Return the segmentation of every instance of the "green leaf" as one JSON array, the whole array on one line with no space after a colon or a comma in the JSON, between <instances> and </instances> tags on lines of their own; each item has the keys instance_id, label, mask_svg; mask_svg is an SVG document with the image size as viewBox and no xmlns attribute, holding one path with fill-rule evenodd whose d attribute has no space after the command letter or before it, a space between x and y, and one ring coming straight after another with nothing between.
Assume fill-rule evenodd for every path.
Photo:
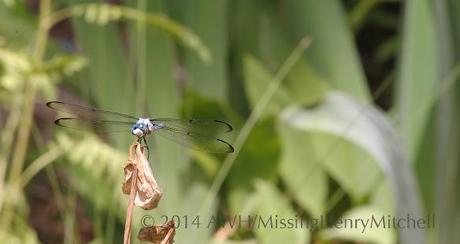
<instances>
[{"instance_id":1,"label":"green leaf","mask_svg":"<svg viewBox=\"0 0 460 244\"><path fill-rule=\"evenodd\" d=\"M358 109L343 97L335 96L329 96L323 103L313 108L308 110L297 107L292 107L284 111L282 115L282 125L290 128L294 131L286 139L289 144L285 146L286 151L295 144L302 145L309 145L304 147L310 156L304 157L303 160L312 160L331 175L352 197L356 201L360 201L371 191L379 176L379 168L372 155L367 152L366 148L356 142L371 144L375 136L375 130L372 126L372 122L366 120ZM374 148L370 148L375 151L379 146L378 142L374 142ZM292 150L292 153L299 152L301 148L297 147L298 150ZM305 139L301 141L302 137L308 139L308 144ZM364 178L368 178L366 182L361 181Z\"/></svg>"},{"instance_id":2,"label":"green leaf","mask_svg":"<svg viewBox=\"0 0 460 244\"><path fill-rule=\"evenodd\" d=\"M423 0L418 1L409 1L405 9L400 66L400 73L396 89L395 109L397 109L399 126L408 147L409 159L412 163L418 148L420 146L422 137L430 115L434 93L433 92L437 79L437 57L435 24L433 14L431 7L431 1Z\"/></svg>"},{"instance_id":3,"label":"green leaf","mask_svg":"<svg viewBox=\"0 0 460 244\"><path fill-rule=\"evenodd\" d=\"M206 65L187 49L186 52L186 65L189 77L190 85L195 92L208 97L217 99L218 101L225 102L228 100L228 82L227 78L228 42L227 12L228 0L198 0L191 2L184 2L186 10L185 24L197 34L201 39L206 47L208 47L212 56L212 62Z\"/></svg>"},{"instance_id":4,"label":"green leaf","mask_svg":"<svg viewBox=\"0 0 460 244\"><path fill-rule=\"evenodd\" d=\"M282 143L282 156L280 162L280 172L281 178L285 183L289 192L292 194L295 200L301 207L309 212L313 216L319 216L325 213L326 207L326 200L328 191L327 176L316 157L316 153L313 146L314 141L309 137L308 133L302 131L291 127L285 122L280 122L279 131Z\"/></svg>"},{"instance_id":5,"label":"green leaf","mask_svg":"<svg viewBox=\"0 0 460 244\"><path fill-rule=\"evenodd\" d=\"M246 199L251 193L253 191L252 184L256 179L263 179L269 181L273 181L277 178L278 161L280 149L280 145L277 139L273 119L269 119L260 121L250 133L246 142L242 148L240 154L237 158L229 174L227 179L230 193L229 194L230 208L233 213L239 213L246 208L247 203Z\"/></svg>"},{"instance_id":6,"label":"green leaf","mask_svg":"<svg viewBox=\"0 0 460 244\"><path fill-rule=\"evenodd\" d=\"M393 194L391 190L391 186L388 179L382 179L378 184L375 188L375 189L372 193L369 203L369 205L370 205L379 209L383 212L386 213L391 214L395 214L396 212Z\"/></svg>"},{"instance_id":7,"label":"green leaf","mask_svg":"<svg viewBox=\"0 0 460 244\"><path fill-rule=\"evenodd\" d=\"M252 109L260 99L262 95L262 91L266 90L268 86L270 81L273 79L273 75L253 56L248 55L244 57L243 61L245 80L245 89ZM281 85L277 92L274 95L266 109L265 115L272 115L276 114L284 107L292 101L290 95L283 85Z\"/></svg>"},{"instance_id":8,"label":"green leaf","mask_svg":"<svg viewBox=\"0 0 460 244\"><path fill-rule=\"evenodd\" d=\"M308 62L304 60L300 60L292 69L289 74L285 83L285 85L291 96L296 102L301 104L307 106L313 105L319 103L323 98L330 87L324 77L315 70Z\"/></svg>"},{"instance_id":9,"label":"green leaf","mask_svg":"<svg viewBox=\"0 0 460 244\"><path fill-rule=\"evenodd\" d=\"M387 214L374 207L365 206L352 209L339 218L339 222L335 222L334 224L337 228L330 228L320 232L321 239L328 240L326 241L340 240L360 242L368 242L382 244L390 244L396 242L396 234L393 228L382 228L384 227L376 228L377 227L371 228L371 223L374 217L378 224L382 217L388 216ZM351 223L347 220L359 221L357 225L350 226ZM355 222L351 224L357 223Z\"/></svg>"},{"instance_id":10,"label":"green leaf","mask_svg":"<svg viewBox=\"0 0 460 244\"><path fill-rule=\"evenodd\" d=\"M395 130L384 115L378 110L339 93L331 93L326 98L324 103L311 109L306 109L298 107L292 107L285 110L281 117L281 126L288 126L296 129L312 139L312 143L305 148L313 147L314 156L319 155L321 168L337 181L354 199L359 201L363 197L371 193L380 175L377 166L384 172L393 192L398 216L404 216L410 214L416 217L421 215L421 202L413 175ZM400 234L404 242L413 243L418 243L424 239L424 230L400 230ZM305 172L304 178L308 178L312 172ZM294 144L294 142L287 145L283 144L287 147ZM292 187L291 191L297 190Z\"/></svg>"},{"instance_id":11,"label":"green leaf","mask_svg":"<svg viewBox=\"0 0 460 244\"><path fill-rule=\"evenodd\" d=\"M349 93L363 100L369 100L370 96L354 42L352 33L348 26L346 26L347 21L340 1L335 0L329 1L323 1L309 0L303 1L290 0L283 2L285 17L284 28L294 40L298 40L307 35L312 38L312 46L305 52L308 58L314 68L331 82L332 87Z\"/></svg>"},{"instance_id":12,"label":"green leaf","mask_svg":"<svg viewBox=\"0 0 460 244\"><path fill-rule=\"evenodd\" d=\"M260 180L255 182L256 193L255 197L258 204L256 211L259 217L263 218L265 223L270 217L274 221L271 223L275 223L275 219L286 219L286 228L279 220L279 224L265 227L259 225L259 228L255 227L255 233L258 241L263 244L266 243L290 243L294 244L307 243L310 237L310 232L301 228L288 227L290 226L288 219L291 219L292 224L294 220L300 220L300 218L291 207L289 201L277 190L275 186L267 182Z\"/></svg>"},{"instance_id":13,"label":"green leaf","mask_svg":"<svg viewBox=\"0 0 460 244\"><path fill-rule=\"evenodd\" d=\"M89 100L91 97L96 103L94 105L104 109L117 111L129 114L133 113L132 109L135 105L134 86L129 75L128 69L121 39L119 37L117 26L112 23L102 26L97 26L93 24L89 24L81 19L71 19L79 46L88 60L88 68L83 76L84 80L79 83L79 87L84 95ZM119 135L112 135L113 142L120 148L127 148L128 141L132 140L132 136L124 133Z\"/></svg>"}]
</instances>

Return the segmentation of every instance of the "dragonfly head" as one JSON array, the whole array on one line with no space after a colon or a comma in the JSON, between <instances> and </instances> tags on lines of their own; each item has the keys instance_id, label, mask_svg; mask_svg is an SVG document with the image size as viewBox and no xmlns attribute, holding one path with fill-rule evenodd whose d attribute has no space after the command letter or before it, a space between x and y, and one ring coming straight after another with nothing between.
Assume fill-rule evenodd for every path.
<instances>
[{"instance_id":1,"label":"dragonfly head","mask_svg":"<svg viewBox=\"0 0 460 244\"><path fill-rule=\"evenodd\" d=\"M141 118L133 125L131 130L132 134L140 138L151 133L154 129L154 125L149 119Z\"/></svg>"}]
</instances>

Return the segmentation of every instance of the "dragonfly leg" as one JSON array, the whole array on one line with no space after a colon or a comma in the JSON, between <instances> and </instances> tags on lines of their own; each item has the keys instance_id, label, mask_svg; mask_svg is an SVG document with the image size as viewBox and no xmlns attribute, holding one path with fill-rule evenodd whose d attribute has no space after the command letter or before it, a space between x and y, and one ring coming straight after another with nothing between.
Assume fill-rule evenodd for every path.
<instances>
[{"instance_id":1,"label":"dragonfly leg","mask_svg":"<svg viewBox=\"0 0 460 244\"><path fill-rule=\"evenodd\" d=\"M147 151L147 160L149 160L149 156L150 152L148 144L145 138L146 137L142 137L143 141L144 141L145 147Z\"/></svg>"},{"instance_id":2,"label":"dragonfly leg","mask_svg":"<svg viewBox=\"0 0 460 244\"><path fill-rule=\"evenodd\" d=\"M147 159L149 159L149 148L146 140L145 137L139 137L137 140L137 141L141 146L141 147L146 149L147 151ZM142 145L143 142L146 145Z\"/></svg>"}]
</instances>

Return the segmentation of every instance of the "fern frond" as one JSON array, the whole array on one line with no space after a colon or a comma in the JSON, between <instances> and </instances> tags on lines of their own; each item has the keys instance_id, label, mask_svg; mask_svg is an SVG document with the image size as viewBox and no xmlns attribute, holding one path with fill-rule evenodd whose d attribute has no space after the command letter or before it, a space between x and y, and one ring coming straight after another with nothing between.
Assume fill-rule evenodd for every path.
<instances>
[{"instance_id":1,"label":"fern frond","mask_svg":"<svg viewBox=\"0 0 460 244\"><path fill-rule=\"evenodd\" d=\"M123 179L123 172L124 162L127 158L127 154L121 152L113 148L109 145L103 142L95 136L90 134L85 134L80 140L63 133L56 134L56 140L53 146L59 147L62 151L67 159L68 164L65 165L71 169L65 171L70 173L73 180L72 183L85 198L94 203L95 208L101 210L114 209L113 204L125 204L126 200L121 191L121 183ZM115 213L122 218L123 211Z\"/></svg>"},{"instance_id":2,"label":"fern frond","mask_svg":"<svg viewBox=\"0 0 460 244\"><path fill-rule=\"evenodd\" d=\"M43 92L46 97L53 97L54 91L53 83L57 82L65 76L69 76L83 68L86 64L86 59L77 55L57 55L49 60L42 62L37 61L29 54L23 51L16 51L0 48L0 61L3 71L0 78L0 87L9 91L16 91L23 86L24 82L33 82L35 86Z\"/></svg>"},{"instance_id":3,"label":"fern frond","mask_svg":"<svg viewBox=\"0 0 460 244\"><path fill-rule=\"evenodd\" d=\"M89 4L79 4L59 10L51 14L48 19L48 28L67 18L74 17L83 17L86 22L102 25L106 24L110 22L117 21L124 19L143 22L168 33L181 42L183 45L196 51L202 60L206 63L212 62L212 58L208 48L204 45L199 37L191 31L185 27L165 16L161 14L151 13L124 6L109 4L99 4L91 3Z\"/></svg>"}]
</instances>

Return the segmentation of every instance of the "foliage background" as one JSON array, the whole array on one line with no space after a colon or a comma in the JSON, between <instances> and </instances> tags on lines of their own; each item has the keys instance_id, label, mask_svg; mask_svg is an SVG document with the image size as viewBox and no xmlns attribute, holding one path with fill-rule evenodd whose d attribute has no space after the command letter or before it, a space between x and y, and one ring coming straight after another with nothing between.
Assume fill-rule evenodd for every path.
<instances>
[{"instance_id":1,"label":"foliage background","mask_svg":"<svg viewBox=\"0 0 460 244\"><path fill-rule=\"evenodd\" d=\"M141 227L141 217L147 213L159 220L161 215L178 216L200 216L202 228L184 227L185 219L176 232L176 243L332 243L348 241L362 243L456 243L460 240L459 149L459 55L460 35L459 2L454 0L323 0L272 0L268 1L224 0L174 0L80 1L58 0L26 1L4 0L0 3L0 122L1 132L0 155L0 239L2 243L121 243L126 197L121 195L122 168L128 146L133 139L128 133L101 138L89 133L74 133L56 128L52 124L55 115L44 106L45 101L58 99L133 114L146 114L155 117L191 117L220 118L231 122L237 130L226 138L233 142L237 152L229 155L213 155L190 150L155 137L151 162L164 194L159 208L151 212L136 210L134 218L135 230ZM331 225L310 229L237 229L204 228L211 216L231 216L235 214L276 215L308 220L325 216L335 220L341 217L358 218L387 215L425 217L435 214L436 227L424 229L334 229Z\"/></svg>"}]
</instances>

